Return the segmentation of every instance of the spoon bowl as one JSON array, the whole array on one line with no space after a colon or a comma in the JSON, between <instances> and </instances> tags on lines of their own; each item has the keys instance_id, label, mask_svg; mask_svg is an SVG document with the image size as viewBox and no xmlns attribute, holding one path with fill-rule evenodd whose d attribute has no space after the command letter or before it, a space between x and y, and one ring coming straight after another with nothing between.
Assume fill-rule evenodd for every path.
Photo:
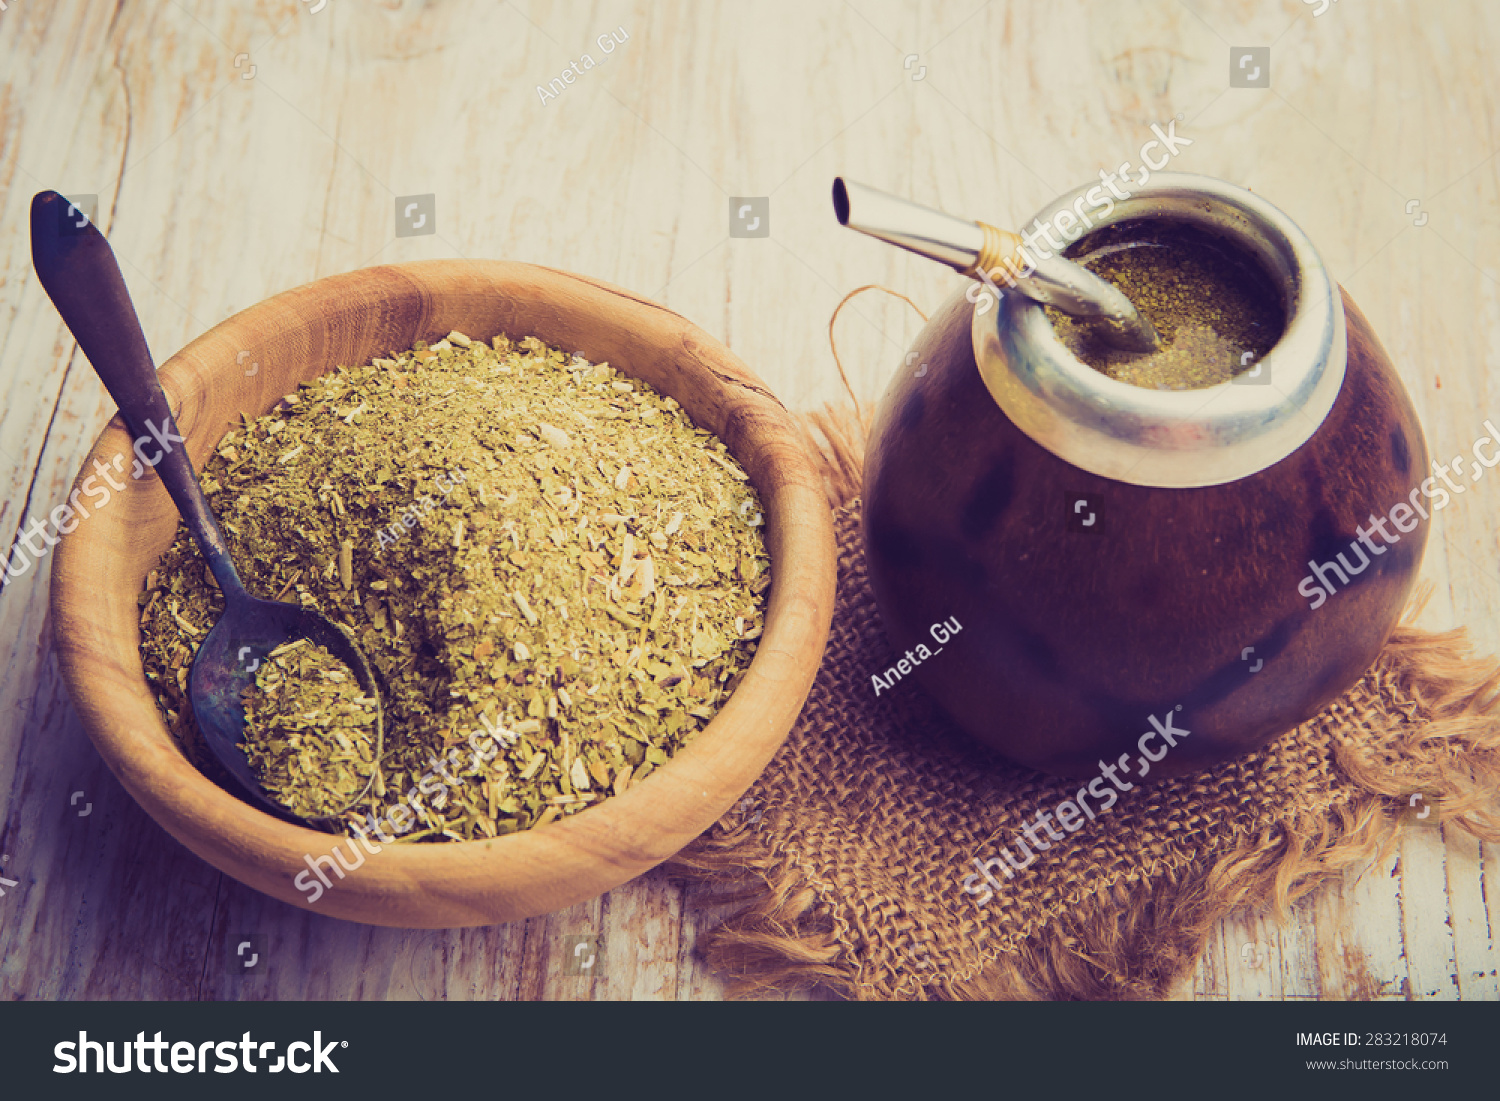
<instances>
[{"instance_id":1,"label":"spoon bowl","mask_svg":"<svg viewBox=\"0 0 1500 1101\"><path fill-rule=\"evenodd\" d=\"M377 769L383 745L383 717L377 683L368 661L344 630L318 612L287 603L246 596L230 602L199 647L189 674L189 696L197 726L217 760L260 805L277 814L293 818L285 808L270 798L257 780L243 751L244 693L255 684L256 672L276 649L301 638L322 647L352 670L363 691L376 700L375 719ZM335 831L343 809L333 815L300 820ZM374 771L357 799L349 807L358 806L374 783Z\"/></svg>"},{"instance_id":2,"label":"spoon bowl","mask_svg":"<svg viewBox=\"0 0 1500 1101\"><path fill-rule=\"evenodd\" d=\"M281 817L336 831L339 817L364 799L377 776L383 744L383 718L378 687L369 663L341 627L309 608L252 597L242 584L185 449L172 445L185 442L160 383L139 321L112 249L93 223L78 224L77 208L53 190L36 194L31 208L31 235L34 267L44 288L112 397L137 444L136 460L157 470L226 599L224 612L198 649L189 675L189 697L195 719L212 754L255 802ZM244 692L253 686L258 666L275 648L298 638L317 643L350 668L363 691L375 700L376 765L359 796L335 815L301 820L271 798L255 777L244 752Z\"/></svg>"}]
</instances>

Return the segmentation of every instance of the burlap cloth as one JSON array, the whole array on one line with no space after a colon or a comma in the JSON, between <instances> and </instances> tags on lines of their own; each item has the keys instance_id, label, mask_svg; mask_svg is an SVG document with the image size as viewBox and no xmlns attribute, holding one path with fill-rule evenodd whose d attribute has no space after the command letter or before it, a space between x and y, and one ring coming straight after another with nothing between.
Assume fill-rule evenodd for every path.
<instances>
[{"instance_id":1,"label":"burlap cloth","mask_svg":"<svg viewBox=\"0 0 1500 1101\"><path fill-rule=\"evenodd\" d=\"M1469 658L1462 630L1435 634L1402 626L1364 679L1321 714L1253 756L1193 777L1137 788L1007 881L984 906L962 883L1043 808L1053 808L1078 788L1005 763L958 734L914 682L875 698L869 676L894 664L866 578L857 499L864 419L847 413L811 417L837 521L839 586L828 649L808 702L785 745L739 807L674 860L675 872L707 879L746 905L703 941L704 956L741 994L822 985L856 999L1159 998L1194 964L1216 922L1237 907L1267 908L1284 921L1289 903L1337 876L1373 863L1412 815L1408 797L1421 792L1428 825L1443 821L1486 840L1500 840L1500 667Z\"/></svg>"}]
</instances>

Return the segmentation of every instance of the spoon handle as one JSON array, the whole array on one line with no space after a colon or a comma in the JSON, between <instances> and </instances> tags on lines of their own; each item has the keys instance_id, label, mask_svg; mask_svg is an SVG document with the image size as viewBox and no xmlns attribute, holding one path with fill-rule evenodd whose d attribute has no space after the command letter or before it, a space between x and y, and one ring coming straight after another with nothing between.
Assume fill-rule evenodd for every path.
<instances>
[{"instance_id":1,"label":"spoon handle","mask_svg":"<svg viewBox=\"0 0 1500 1101\"><path fill-rule=\"evenodd\" d=\"M226 599L244 596L245 591L189 459L113 251L104 236L58 193L45 190L34 197L31 209L32 260L40 282L115 402L134 440L136 460L157 468L164 484L195 539Z\"/></svg>"}]
</instances>

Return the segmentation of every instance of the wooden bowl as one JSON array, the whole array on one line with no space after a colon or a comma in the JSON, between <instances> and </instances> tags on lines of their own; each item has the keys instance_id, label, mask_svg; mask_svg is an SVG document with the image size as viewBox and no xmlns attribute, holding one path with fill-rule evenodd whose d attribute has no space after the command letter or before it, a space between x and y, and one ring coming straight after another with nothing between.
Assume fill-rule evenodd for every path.
<instances>
[{"instance_id":1,"label":"wooden bowl","mask_svg":"<svg viewBox=\"0 0 1500 1101\"><path fill-rule=\"evenodd\" d=\"M556 270L509 262L442 260L371 268L315 282L273 297L212 328L162 365L159 372L198 470L239 415L261 416L302 381L459 330L476 338L531 335L633 375L678 401L698 425L715 433L743 465L766 505L772 581L763 638L742 683L708 726L674 759L624 794L538 829L482 841L383 846L312 905L293 879L343 839L275 819L215 785L192 766L167 731L143 675L136 599L147 574L174 538L179 515L154 474L132 482L62 541L55 551L51 603L60 666L87 730L109 767L143 808L177 840L225 873L273 897L330 916L386 926L436 928L498 923L560 910L620 885L670 857L724 814L753 782L788 734L815 677L831 619L835 582L834 546L829 506L789 413L735 355L679 315L609 284ZM118 416L102 432L78 480L100 459L129 454L131 441Z\"/></svg>"}]
</instances>

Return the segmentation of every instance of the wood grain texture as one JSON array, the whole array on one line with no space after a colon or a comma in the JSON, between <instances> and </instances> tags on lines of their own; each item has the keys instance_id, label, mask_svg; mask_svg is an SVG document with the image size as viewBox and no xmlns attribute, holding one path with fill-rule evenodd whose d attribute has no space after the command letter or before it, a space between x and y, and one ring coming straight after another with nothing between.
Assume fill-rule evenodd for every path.
<instances>
[{"instance_id":1,"label":"wood grain texture","mask_svg":"<svg viewBox=\"0 0 1500 1101\"><path fill-rule=\"evenodd\" d=\"M1465 453L1500 409L1500 159L1492 60L1500 43L1500 8L1486 3L1335 5L1319 18L1297 0L832 2L470 2L301 5L294 1L11 0L0 21L0 541L59 504L113 408L31 276L24 226L34 191L94 194L159 361L232 314L292 286L378 263L461 257L519 260L592 275L669 306L730 347L792 409L810 409L843 393L826 348L826 320L847 290L878 281L933 309L961 278L836 226L827 187L840 174L958 213L1021 229L1048 200L1137 154L1155 121L1192 140L1171 165L1249 186L1292 216L1369 318L1411 394L1434 457ZM716 911L659 873L548 918L471 930L382 930L305 912L237 884L172 841L119 785L89 741L58 676L47 604L50 556L0 595L0 873L19 884L0 898L0 998L715 998L724 992L691 948ZM1302 905L1287 929L1248 914L1228 921L1180 998L1500 997L1500 850L1419 823L1387 861ZM1437 517L1420 576L1434 587L1423 627L1468 626L1480 648L1500 653L1500 479L1491 475ZM840 352L863 401L878 397L922 323L906 304L867 294L839 317ZM1231 45L1271 46L1271 88L1229 88ZM436 234L395 238L395 197L436 194ZM771 237L730 238L730 197L769 196ZM565 975L566 935L593 934L605 948L589 976ZM265 969L236 970L232 945L245 933L267 938ZM545 104L535 91L588 50L596 63ZM630 38L606 57L596 37L623 27Z\"/></svg>"}]
</instances>

